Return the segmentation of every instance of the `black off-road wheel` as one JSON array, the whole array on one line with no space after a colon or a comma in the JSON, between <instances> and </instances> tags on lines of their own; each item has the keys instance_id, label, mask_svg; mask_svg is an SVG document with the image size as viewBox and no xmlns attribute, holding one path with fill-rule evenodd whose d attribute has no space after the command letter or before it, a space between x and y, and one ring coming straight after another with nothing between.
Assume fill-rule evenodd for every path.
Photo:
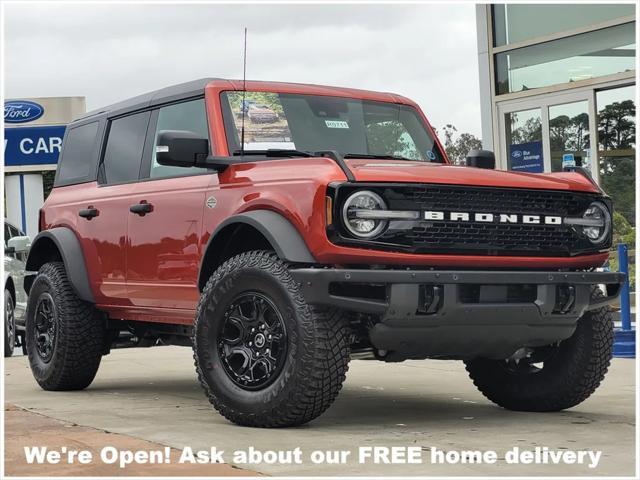
<instances>
[{"instance_id":1,"label":"black off-road wheel","mask_svg":"<svg viewBox=\"0 0 640 480\"><path fill-rule=\"evenodd\" d=\"M339 310L313 308L307 304L285 265L273 252L253 251L241 254L228 260L215 271L204 288L197 310L192 340L195 364L199 380L211 404L225 417L236 424L255 427L287 427L301 425L321 415L334 401L345 379L349 358L349 326Z\"/></svg>"},{"instance_id":2,"label":"black off-road wheel","mask_svg":"<svg viewBox=\"0 0 640 480\"><path fill-rule=\"evenodd\" d=\"M4 333L4 357L12 357L15 346L16 333L15 312L15 303L12 295L10 289L5 289L4 296L5 294L5 301L4 318L5 322Z\"/></svg>"},{"instance_id":3,"label":"black off-road wheel","mask_svg":"<svg viewBox=\"0 0 640 480\"><path fill-rule=\"evenodd\" d=\"M29 295L25 331L27 352L31 369L38 384L45 390L58 391L81 390L90 385L98 370L104 348L105 334L104 324L94 306L78 298L69 281L63 263L51 262L41 267L32 285Z\"/></svg>"},{"instance_id":4,"label":"black off-road wheel","mask_svg":"<svg viewBox=\"0 0 640 480\"><path fill-rule=\"evenodd\" d=\"M478 359L465 362L470 376L476 386L483 395L496 404L510 410L537 412L545 412L558 411L576 406L588 398L600 385L609 367L613 348L613 322L609 308L605 307L587 312L578 321L576 330L571 337L555 345L534 349L530 356L517 361ZM599 290L594 290L593 296L603 296Z\"/></svg>"}]
</instances>

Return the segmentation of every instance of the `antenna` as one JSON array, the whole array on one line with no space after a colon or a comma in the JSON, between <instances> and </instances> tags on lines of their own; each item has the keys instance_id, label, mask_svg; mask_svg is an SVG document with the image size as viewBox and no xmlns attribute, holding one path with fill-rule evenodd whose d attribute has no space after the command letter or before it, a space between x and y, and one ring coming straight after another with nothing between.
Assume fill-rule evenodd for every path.
<instances>
[{"instance_id":1,"label":"antenna","mask_svg":"<svg viewBox=\"0 0 640 480\"><path fill-rule=\"evenodd\" d=\"M242 115L241 118L241 144L240 149L241 157L245 156L244 155L245 135L245 112L246 106L245 102L246 90L246 64L247 42L247 29L245 26L244 31L244 42L243 65L243 80L241 110Z\"/></svg>"}]
</instances>

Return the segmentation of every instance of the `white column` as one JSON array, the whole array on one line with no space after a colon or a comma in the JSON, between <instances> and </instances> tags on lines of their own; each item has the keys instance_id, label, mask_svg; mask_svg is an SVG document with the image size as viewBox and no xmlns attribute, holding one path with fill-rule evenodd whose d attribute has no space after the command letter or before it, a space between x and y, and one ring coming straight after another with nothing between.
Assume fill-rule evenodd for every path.
<instances>
[{"instance_id":1,"label":"white column","mask_svg":"<svg viewBox=\"0 0 640 480\"><path fill-rule=\"evenodd\" d=\"M489 5L481 4L476 4L476 24L478 59L479 80L480 96L481 122L482 134L482 144L484 149L494 151L497 159L501 156L501 152L494 150L494 140L492 109L492 91L490 63L492 59L490 57L489 50L488 13Z\"/></svg>"},{"instance_id":2,"label":"white column","mask_svg":"<svg viewBox=\"0 0 640 480\"><path fill-rule=\"evenodd\" d=\"M43 193L43 179L40 173L23 173L5 176L6 214L8 220L32 238L38 233L39 210L42 206L44 202Z\"/></svg>"}]
</instances>

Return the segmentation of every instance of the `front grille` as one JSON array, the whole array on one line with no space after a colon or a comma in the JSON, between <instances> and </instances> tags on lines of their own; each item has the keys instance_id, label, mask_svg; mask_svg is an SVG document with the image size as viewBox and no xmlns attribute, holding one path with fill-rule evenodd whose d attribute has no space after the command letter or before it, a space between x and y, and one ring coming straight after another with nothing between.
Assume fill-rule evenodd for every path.
<instances>
[{"instance_id":1,"label":"front grille","mask_svg":"<svg viewBox=\"0 0 640 480\"><path fill-rule=\"evenodd\" d=\"M458 253L496 255L568 256L602 250L610 245L601 245L596 247L571 226L565 225L494 223L470 221L429 221L421 220L400 225L392 221L386 233L372 241L358 243L386 249L416 253ZM386 201L389 209L431 211L531 215L570 217L579 217L599 195L578 192L480 187L468 187L433 185L388 185L371 185ZM340 243L355 243L346 235L339 234L335 239ZM342 187L338 193L338 206L347 196Z\"/></svg>"}]
</instances>

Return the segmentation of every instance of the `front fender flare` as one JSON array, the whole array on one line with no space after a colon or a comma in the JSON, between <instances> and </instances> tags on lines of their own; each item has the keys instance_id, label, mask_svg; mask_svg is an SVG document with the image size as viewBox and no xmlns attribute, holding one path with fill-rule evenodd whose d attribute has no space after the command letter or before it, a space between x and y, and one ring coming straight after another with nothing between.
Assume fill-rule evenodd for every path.
<instances>
[{"instance_id":1,"label":"front fender flare","mask_svg":"<svg viewBox=\"0 0 640 480\"><path fill-rule=\"evenodd\" d=\"M281 214L268 210L254 210L235 215L228 218L217 227L208 240L203 257L203 261L211 245L215 242L217 235L227 227L234 224L245 224L254 228L262 234L274 249L279 258L287 262L309 264L317 263L307 246L303 238L294 225ZM204 260L200 266L198 280L201 285L203 270Z\"/></svg>"},{"instance_id":2,"label":"front fender flare","mask_svg":"<svg viewBox=\"0 0 640 480\"><path fill-rule=\"evenodd\" d=\"M75 233L67 227L57 227L41 232L36 236L32 244L26 264L25 271L36 271L51 258L50 249L54 246L60 254L69 280L79 298L90 303L95 303L93 292L91 291L88 274L81 245ZM28 294L36 275L31 275L25 278L25 289Z\"/></svg>"}]
</instances>

